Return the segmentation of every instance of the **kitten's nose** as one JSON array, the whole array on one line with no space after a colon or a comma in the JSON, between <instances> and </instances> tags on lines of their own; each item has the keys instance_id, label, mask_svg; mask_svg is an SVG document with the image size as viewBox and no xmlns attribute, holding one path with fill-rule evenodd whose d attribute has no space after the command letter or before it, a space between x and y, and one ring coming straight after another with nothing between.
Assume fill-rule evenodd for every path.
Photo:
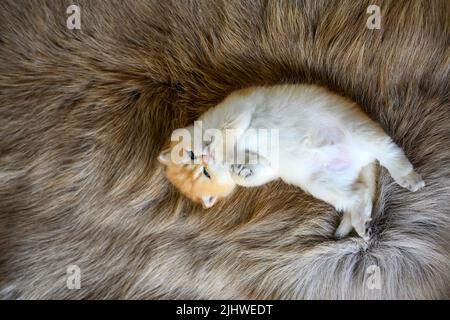
<instances>
[{"instance_id":1,"label":"kitten's nose","mask_svg":"<svg viewBox=\"0 0 450 320\"><path fill-rule=\"evenodd\" d=\"M210 164L213 160L213 158L209 155L202 155L202 161L207 164Z\"/></svg>"}]
</instances>

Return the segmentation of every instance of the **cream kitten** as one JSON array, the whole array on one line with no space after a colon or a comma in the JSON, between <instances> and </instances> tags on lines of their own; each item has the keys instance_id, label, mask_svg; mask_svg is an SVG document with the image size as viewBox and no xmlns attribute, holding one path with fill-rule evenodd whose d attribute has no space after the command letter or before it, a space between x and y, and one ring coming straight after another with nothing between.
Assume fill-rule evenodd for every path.
<instances>
[{"instance_id":1,"label":"cream kitten","mask_svg":"<svg viewBox=\"0 0 450 320\"><path fill-rule=\"evenodd\" d=\"M338 239L345 236L354 228L361 237L367 239L369 235L367 225L370 220L375 189L375 160L385 167L398 184L412 191L417 191L425 185L403 152L382 129L379 125L364 114L357 104L322 87L311 85L279 85L270 87L254 87L234 92L218 105L204 113L199 119L202 125L201 132L205 141L195 148L190 140L174 145L160 153L159 160L167 166L166 175L185 195L207 207L212 206L217 200L230 194L236 184L247 187L259 186L276 179L298 186L313 196L330 204L343 213L343 218L335 234ZM250 155L257 155L259 160L255 163L237 162L235 157L226 162L236 151ZM278 136L275 142L267 146L267 134L275 129ZM181 161L173 161L175 145L180 149ZM195 128L191 125L185 131L193 134ZM227 138L218 139L218 133Z\"/></svg>"}]
</instances>

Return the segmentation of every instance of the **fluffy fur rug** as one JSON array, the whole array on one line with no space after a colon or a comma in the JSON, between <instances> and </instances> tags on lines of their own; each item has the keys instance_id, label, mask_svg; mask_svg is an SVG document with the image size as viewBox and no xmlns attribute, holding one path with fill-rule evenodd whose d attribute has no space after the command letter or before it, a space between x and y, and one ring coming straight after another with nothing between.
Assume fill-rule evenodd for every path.
<instances>
[{"instance_id":1,"label":"fluffy fur rug","mask_svg":"<svg viewBox=\"0 0 450 320\"><path fill-rule=\"evenodd\" d=\"M0 5L0 295L4 298L265 298L286 299L321 298L449 298L450 281L450 1L421 1L206 1L77 1L81 9L81 30L68 30L66 9L73 1L29 1L1 0ZM372 224L374 233L367 245L354 235L336 242L332 236L340 217L327 205L290 186L275 182L266 187L236 192L230 200L206 211L182 197L166 180L156 157L173 128L185 125L235 89L258 84L293 83L320 83L357 101L396 140L428 184L424 190L413 194L396 185L384 169L380 171L377 195ZM381 6L381 30L366 29L368 4ZM81 269L81 289L67 289L67 267L76 264ZM373 287L368 283L379 274L380 282Z\"/></svg>"}]
</instances>

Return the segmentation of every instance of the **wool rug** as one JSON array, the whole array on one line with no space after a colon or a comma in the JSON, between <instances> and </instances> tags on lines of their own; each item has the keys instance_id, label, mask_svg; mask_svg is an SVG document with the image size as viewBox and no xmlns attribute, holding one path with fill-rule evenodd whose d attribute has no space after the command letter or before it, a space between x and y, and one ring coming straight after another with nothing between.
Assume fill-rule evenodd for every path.
<instances>
[{"instance_id":1,"label":"wool rug","mask_svg":"<svg viewBox=\"0 0 450 320\"><path fill-rule=\"evenodd\" d=\"M427 299L450 298L450 2L445 0L297 1L176 0L162 1L77 1L78 11L70 9L71 0L24 1L4 0L0 2L0 296L5 299L389 299ZM260 188L244 189L207 211L180 195L165 178L157 156L173 129L186 125L238 88L283 83L312 83L322 85L359 103L372 120L376 120L404 151L428 185L414 194L398 186L384 169L380 167L371 238L367 243L353 234L339 241L332 237L341 217L333 208L293 187L276 181ZM380 29L369 28L370 4L380 7ZM79 16L79 29L72 23Z\"/></svg>"}]
</instances>

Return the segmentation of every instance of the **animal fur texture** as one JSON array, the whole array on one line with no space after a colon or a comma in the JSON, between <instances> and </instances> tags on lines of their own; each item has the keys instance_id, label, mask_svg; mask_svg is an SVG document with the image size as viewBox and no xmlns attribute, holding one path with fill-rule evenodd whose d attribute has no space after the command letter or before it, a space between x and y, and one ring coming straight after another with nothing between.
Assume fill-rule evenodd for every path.
<instances>
[{"instance_id":1,"label":"animal fur texture","mask_svg":"<svg viewBox=\"0 0 450 320\"><path fill-rule=\"evenodd\" d=\"M149 298L368 299L449 298L450 284L450 4L449 0L338 1L77 1L81 9L81 30L68 30L66 25L68 1L26 1L0 0L0 295L4 298L136 299ZM384 169L380 169L372 222L373 236L367 244L355 235L338 241L332 237L340 217L330 206L278 181L259 188L243 189L207 212L178 193L166 179L156 157L173 129L185 126L237 88L276 83L318 83L359 103L404 151L428 184L418 195L400 188ZM368 5L377 4L381 9L381 30L366 28ZM76 264L81 270L81 289L67 289L67 268ZM366 284L374 277L368 270L379 270L380 290Z\"/></svg>"}]
</instances>

